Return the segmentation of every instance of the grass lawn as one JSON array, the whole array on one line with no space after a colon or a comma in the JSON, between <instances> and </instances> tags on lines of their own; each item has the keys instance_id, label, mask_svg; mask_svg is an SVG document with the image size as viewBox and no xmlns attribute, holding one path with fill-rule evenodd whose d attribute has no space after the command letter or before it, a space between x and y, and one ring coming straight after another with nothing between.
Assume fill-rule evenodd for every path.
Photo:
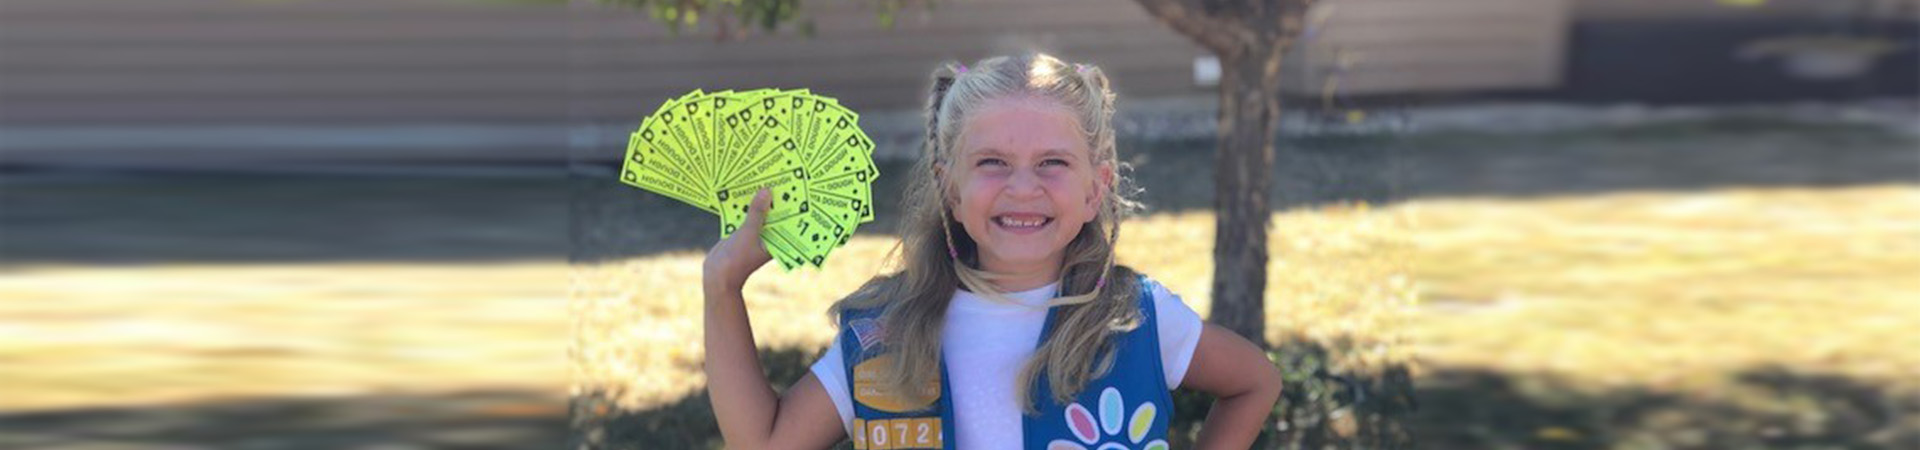
<instances>
[{"instance_id":1,"label":"grass lawn","mask_svg":"<svg viewBox=\"0 0 1920 450\"><path fill-rule=\"evenodd\" d=\"M1365 441L1372 420L1397 421L1426 448L1890 448L1920 443L1920 351L1920 331L1920 248L1920 191L1911 169L1920 165L1912 140L1850 128L1794 127L1736 121L1516 137L1450 135L1399 141L1327 139L1284 158L1281 173L1309 186L1281 197L1315 205L1277 213L1272 231L1267 340L1277 346L1329 352L1322 364L1335 373L1354 374L1376 389L1374 397L1411 395L1419 410L1361 409L1341 417L1292 416L1297 432L1285 445ZM574 366L590 428L605 430L608 442L671 442L686 446L716 446L702 391L698 275L705 242L579 264ZM1205 154L1177 146L1136 156L1137 174L1155 211L1124 226L1120 260L1155 276L1206 314L1213 228ZM775 380L794 380L832 335L824 307L875 273L896 240L878 233L856 238L821 272L764 272L746 287L757 336ZM1385 382L1396 368L1412 373L1412 386Z\"/></svg>"},{"instance_id":2,"label":"grass lawn","mask_svg":"<svg viewBox=\"0 0 1920 450\"><path fill-rule=\"evenodd\" d=\"M1702 443L1761 444L1811 436L1833 444L1887 443L1916 437L1920 335L1910 325L1920 320L1920 274L1920 187L1895 185L1837 189L1740 189L1680 194L1645 193L1525 200L1431 200L1378 208L1339 206L1276 215L1268 311L1271 341L1334 342L1337 370L1374 370L1397 363L1410 364L1424 409L1403 419L1427 442L1475 449L1494 444L1626 447L1636 435L1661 443L1705 433ZM587 385L610 386L622 407L643 411L672 404L701 390L698 276L700 253L689 250L579 268L584 285L596 287L576 302L576 365ZM801 365L832 336L823 308L873 273L893 241L870 237L854 240L825 273L763 273L746 288L758 340L764 348L797 350L770 357ZM1205 315L1209 260L1213 222L1210 213L1154 215L1127 224L1121 259L1162 280ZM1864 391L1822 387L1822 380L1841 380ZM1672 429L1657 414L1677 414L1688 419ZM1537 410L1560 411L1558 420L1525 414Z\"/></svg>"}]
</instances>

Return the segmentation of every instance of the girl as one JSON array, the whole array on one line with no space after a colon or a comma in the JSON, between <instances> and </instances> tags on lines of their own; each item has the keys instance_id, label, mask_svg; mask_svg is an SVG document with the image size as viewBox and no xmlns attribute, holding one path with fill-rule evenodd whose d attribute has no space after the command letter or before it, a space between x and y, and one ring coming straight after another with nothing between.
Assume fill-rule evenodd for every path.
<instances>
[{"instance_id":1,"label":"girl","mask_svg":"<svg viewBox=\"0 0 1920 450\"><path fill-rule=\"evenodd\" d=\"M765 191L754 199L744 228L712 247L704 265L706 371L713 408L730 449L822 449L850 436L857 449L1165 449L1171 388L1194 389L1217 396L1197 443L1203 449L1245 449L1252 443L1280 393L1281 377L1256 346L1231 332L1207 323L1163 287L1112 261L1121 217L1136 205L1123 195L1112 126L1113 96L1100 69L1036 54L985 59L972 67L950 66L937 74L930 102L927 153L915 171L905 202L899 272L873 280L832 307L840 326L839 337L808 374L778 396L759 367L741 290L750 275L770 259L758 236L767 206Z\"/></svg>"}]
</instances>

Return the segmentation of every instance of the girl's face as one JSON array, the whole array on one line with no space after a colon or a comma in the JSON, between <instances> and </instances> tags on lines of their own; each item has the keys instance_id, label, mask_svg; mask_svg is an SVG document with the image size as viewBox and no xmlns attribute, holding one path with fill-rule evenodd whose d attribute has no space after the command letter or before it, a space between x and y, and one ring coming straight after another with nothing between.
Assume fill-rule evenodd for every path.
<instances>
[{"instance_id":1,"label":"girl's face","mask_svg":"<svg viewBox=\"0 0 1920 450\"><path fill-rule=\"evenodd\" d=\"M1107 184L1111 183L1112 167L1095 161L1074 112L1053 101L1027 98L1002 98L987 100L963 126L952 165L946 168L955 188L954 217L978 245L982 268L997 272L1057 269L1064 256L1065 246L1095 217Z\"/></svg>"}]
</instances>

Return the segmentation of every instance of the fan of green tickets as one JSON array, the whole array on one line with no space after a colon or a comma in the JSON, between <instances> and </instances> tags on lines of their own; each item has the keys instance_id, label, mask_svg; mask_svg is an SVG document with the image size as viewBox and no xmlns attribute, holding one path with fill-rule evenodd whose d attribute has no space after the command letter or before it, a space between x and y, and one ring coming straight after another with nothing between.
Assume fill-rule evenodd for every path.
<instances>
[{"instance_id":1,"label":"fan of green tickets","mask_svg":"<svg viewBox=\"0 0 1920 450\"><path fill-rule=\"evenodd\" d=\"M661 105L630 137L620 177L622 182L687 203L719 216L722 236L730 236L743 222L754 193L762 187L770 189L773 198L762 237L766 249L786 271L804 265L821 266L830 252L846 243L858 225L874 220L870 186L879 173L872 161L873 141L858 127L858 115L831 98L814 95L808 91L763 89L749 91L693 92Z\"/></svg>"}]
</instances>

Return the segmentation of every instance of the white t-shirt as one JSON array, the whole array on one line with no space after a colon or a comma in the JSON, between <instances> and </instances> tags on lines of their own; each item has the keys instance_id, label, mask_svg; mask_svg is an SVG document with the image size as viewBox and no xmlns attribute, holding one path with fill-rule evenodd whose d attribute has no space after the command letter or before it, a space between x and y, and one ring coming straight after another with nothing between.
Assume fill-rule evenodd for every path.
<instances>
[{"instance_id":1,"label":"white t-shirt","mask_svg":"<svg viewBox=\"0 0 1920 450\"><path fill-rule=\"evenodd\" d=\"M1019 449L1023 444L1021 409L1015 398L1014 379L1026 359L1033 354L1046 318L1045 302L1056 295L1058 283L1007 295L1022 305L1001 304L964 291L957 291L947 312L942 341L957 426L954 431L960 450ZM1178 386L1183 378L1198 342L1203 325L1198 314L1158 283L1151 283L1165 378L1170 389ZM810 369L829 393L845 428L851 432L853 409L847 385L841 347L837 342Z\"/></svg>"}]
</instances>

